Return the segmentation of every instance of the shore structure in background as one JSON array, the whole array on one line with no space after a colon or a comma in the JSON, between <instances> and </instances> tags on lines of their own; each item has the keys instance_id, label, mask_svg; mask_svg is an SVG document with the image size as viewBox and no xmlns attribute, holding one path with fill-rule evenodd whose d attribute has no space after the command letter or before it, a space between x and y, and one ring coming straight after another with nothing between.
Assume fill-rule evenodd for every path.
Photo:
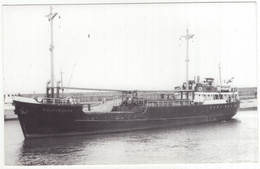
<instances>
[{"instance_id":1,"label":"shore structure in background","mask_svg":"<svg viewBox=\"0 0 260 169\"><path fill-rule=\"evenodd\" d=\"M17 96L20 96L19 92L18 94L4 94L3 99L4 97L4 105L3 109L4 113L4 120L13 120L18 118L17 115L14 114L15 107L13 105L13 98Z\"/></svg>"},{"instance_id":2,"label":"shore structure in background","mask_svg":"<svg viewBox=\"0 0 260 169\"><path fill-rule=\"evenodd\" d=\"M240 104L237 88L226 85L225 86L215 85L213 78L207 78L203 81L197 80L186 80L181 87L176 87L176 90L168 91L150 91L128 90L106 89L96 89L72 87L67 87L59 86L59 82L54 88L53 76L51 73L51 86L47 85L45 97L32 98L20 97L14 98L15 114L17 114L25 139L44 137L60 136L107 133L160 128L201 123L205 123L231 119L238 111ZM60 96L60 89L86 90L122 93L109 100L104 99L101 103L85 102L83 103L73 97L65 98ZM154 99L142 97L139 93L155 93L161 97ZM53 68L53 42L51 41L51 65ZM48 18L54 18L58 13L52 13L52 7ZM49 20L52 28L52 19ZM187 46L187 56L188 54L188 44ZM51 30L51 39L53 35ZM187 41L191 38L186 38ZM187 64L188 67L188 60L186 60Z\"/></svg>"}]
</instances>

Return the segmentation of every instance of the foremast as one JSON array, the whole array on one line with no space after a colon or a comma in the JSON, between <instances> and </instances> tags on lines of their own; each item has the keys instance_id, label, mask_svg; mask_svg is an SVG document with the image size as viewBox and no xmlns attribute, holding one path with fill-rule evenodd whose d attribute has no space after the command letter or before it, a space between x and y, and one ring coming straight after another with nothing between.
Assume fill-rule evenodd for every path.
<instances>
[{"instance_id":1,"label":"foremast","mask_svg":"<svg viewBox=\"0 0 260 169\"><path fill-rule=\"evenodd\" d=\"M50 53L51 69L51 78L50 85L51 93L50 97L53 98L54 98L54 55L53 50L54 52L53 34L53 21L55 17L58 13L53 13L52 10L52 6L50 6L50 13L46 16L50 22L50 49L49 47ZM47 85L47 96L48 98L48 93L49 89Z\"/></svg>"}]
</instances>

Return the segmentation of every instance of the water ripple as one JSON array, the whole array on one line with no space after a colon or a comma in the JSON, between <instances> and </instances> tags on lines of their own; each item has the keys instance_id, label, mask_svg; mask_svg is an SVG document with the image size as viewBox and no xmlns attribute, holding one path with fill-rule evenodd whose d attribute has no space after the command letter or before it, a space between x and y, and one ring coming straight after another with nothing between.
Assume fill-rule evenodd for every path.
<instances>
[{"instance_id":1,"label":"water ripple","mask_svg":"<svg viewBox=\"0 0 260 169\"><path fill-rule=\"evenodd\" d=\"M64 137L29 140L23 140L19 123L18 121L9 121L5 122L5 149L6 165L73 165L96 164L128 164L183 163L196 163L241 162L256 162L258 157L257 150L257 111L248 111L246 112L240 112L230 121L188 126L181 126L169 129L163 129L140 131L124 133L87 136Z\"/></svg>"}]
</instances>

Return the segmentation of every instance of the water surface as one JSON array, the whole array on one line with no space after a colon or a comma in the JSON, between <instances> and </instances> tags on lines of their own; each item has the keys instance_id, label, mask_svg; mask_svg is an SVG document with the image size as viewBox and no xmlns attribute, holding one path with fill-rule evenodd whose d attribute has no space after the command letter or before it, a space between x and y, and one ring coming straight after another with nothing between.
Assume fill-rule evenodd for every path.
<instances>
[{"instance_id":1,"label":"water surface","mask_svg":"<svg viewBox=\"0 0 260 169\"><path fill-rule=\"evenodd\" d=\"M257 162L258 156L257 115L257 111L240 111L231 121L177 127L169 129L163 129L140 131L124 133L98 135L90 136L78 136L50 138L27 140L25 142L20 126L19 121L5 121L5 165L73 165L96 164L173 164L183 163L185 164L192 163L234 163Z\"/></svg>"}]
</instances>

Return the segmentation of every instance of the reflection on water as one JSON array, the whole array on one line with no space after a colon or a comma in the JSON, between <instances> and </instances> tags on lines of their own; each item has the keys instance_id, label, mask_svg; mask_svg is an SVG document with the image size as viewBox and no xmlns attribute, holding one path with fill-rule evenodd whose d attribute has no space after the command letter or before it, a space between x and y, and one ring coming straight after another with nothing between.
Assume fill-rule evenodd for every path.
<instances>
[{"instance_id":1,"label":"reflection on water","mask_svg":"<svg viewBox=\"0 0 260 169\"><path fill-rule=\"evenodd\" d=\"M257 111L248 112L241 112L233 119L229 121L188 126L184 126L167 129L163 129L140 131L124 133L111 134L87 136L78 136L23 140L23 136L18 121L11 121L5 122L5 159L6 165L73 165L96 164L131 164L182 163L241 162L253 162L257 161Z\"/></svg>"}]
</instances>

